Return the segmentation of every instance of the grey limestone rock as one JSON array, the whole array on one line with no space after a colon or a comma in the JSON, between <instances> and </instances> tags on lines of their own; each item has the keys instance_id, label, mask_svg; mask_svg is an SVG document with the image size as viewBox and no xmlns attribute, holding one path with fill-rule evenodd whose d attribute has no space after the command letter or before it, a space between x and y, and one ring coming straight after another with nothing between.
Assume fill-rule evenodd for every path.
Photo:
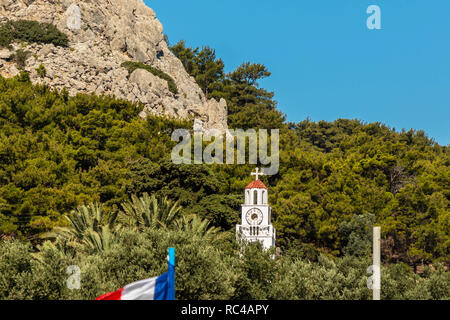
<instances>
[{"instance_id":1,"label":"grey limestone rock","mask_svg":"<svg viewBox=\"0 0 450 320\"><path fill-rule=\"evenodd\" d=\"M222 130L227 130L227 108L225 100L217 101L213 99L208 100L193 78L185 70L182 64L169 49L164 39L162 24L158 21L153 10L141 0L0 0L0 21L23 19L52 23L69 36L69 47L65 48L39 44L28 44L25 49L32 53L27 60L25 70L30 72L32 81L36 83L44 83L59 89L66 86L71 94L94 92L143 103L145 108L141 113L142 118L149 114L166 115L183 118L194 118L202 121L204 129L215 128ZM170 75L176 83L179 93L175 95L169 91L167 82L142 69L135 70L131 75L120 65L126 61L143 62ZM15 75L19 72L16 67L6 60L11 56L8 49L0 49L0 74L7 77ZM70 9L75 3L80 9L79 29L73 27L73 13ZM35 70L41 63L45 66L47 73L44 78L39 77ZM15 50L19 47L16 43Z\"/></svg>"}]
</instances>

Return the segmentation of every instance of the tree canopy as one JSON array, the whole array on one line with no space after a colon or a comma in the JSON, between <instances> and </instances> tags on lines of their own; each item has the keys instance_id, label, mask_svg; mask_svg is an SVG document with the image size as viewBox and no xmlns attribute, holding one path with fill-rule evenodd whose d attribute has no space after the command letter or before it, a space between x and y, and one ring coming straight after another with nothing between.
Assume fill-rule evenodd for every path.
<instances>
[{"instance_id":1,"label":"tree canopy","mask_svg":"<svg viewBox=\"0 0 450 320\"><path fill-rule=\"evenodd\" d=\"M174 144L170 138L173 130L181 128L192 129L192 122L149 115L144 121L138 115L144 106L112 97L80 94L71 98L66 90L53 90L43 85L32 85L25 71L11 80L0 77L0 237L18 240L0 240L0 299L28 297L53 299L76 298L89 299L149 275L163 272L164 251L170 245L178 245L180 256L178 299L367 299L370 293L365 286L371 227L375 224L382 226L382 256L386 287L385 298L449 298L448 271L450 252L450 155L448 146L439 146L422 131L397 131L382 124L347 119L313 122L307 119L298 123L287 123L271 93L259 86L259 80L271 75L265 66L246 62L230 73L224 72L224 64L210 47L191 49L181 42L171 48L210 99L224 98L228 105L230 128L280 129L280 173L262 178L269 189L269 198L282 256L273 261L269 254L251 246L239 252L233 236L243 200L243 189L250 180L251 165L176 165L169 160ZM86 275L83 292L69 292L64 287L65 265L79 264ZM65 234L82 239L73 248L65 242L44 241L43 234L70 226L79 228ZM79 222L89 215L93 215L92 223L82 227ZM99 220L111 222L100 226ZM115 275L106 280L104 274Z\"/></svg>"}]
</instances>

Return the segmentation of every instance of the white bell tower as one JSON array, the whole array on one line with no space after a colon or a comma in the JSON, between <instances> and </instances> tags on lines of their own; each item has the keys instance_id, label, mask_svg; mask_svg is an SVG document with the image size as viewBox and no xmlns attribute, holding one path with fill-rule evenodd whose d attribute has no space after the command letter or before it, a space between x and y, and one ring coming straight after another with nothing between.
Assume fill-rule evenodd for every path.
<instances>
[{"instance_id":1,"label":"white bell tower","mask_svg":"<svg viewBox=\"0 0 450 320\"><path fill-rule=\"evenodd\" d=\"M256 167L256 172L250 174L255 176L255 181L251 182L245 189L245 202L242 206L241 220L241 224L236 226L236 234L238 241L254 242L259 241L265 250L275 246L276 231L271 222L271 209L268 203L268 189L263 182L259 180L259 176L263 174Z\"/></svg>"}]
</instances>

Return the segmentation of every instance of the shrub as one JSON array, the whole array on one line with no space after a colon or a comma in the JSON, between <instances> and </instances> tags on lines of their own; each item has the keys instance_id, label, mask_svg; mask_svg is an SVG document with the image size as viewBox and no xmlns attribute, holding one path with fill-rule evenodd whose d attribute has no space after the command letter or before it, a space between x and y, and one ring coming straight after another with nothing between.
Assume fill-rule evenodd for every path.
<instances>
[{"instance_id":1,"label":"shrub","mask_svg":"<svg viewBox=\"0 0 450 320\"><path fill-rule=\"evenodd\" d=\"M24 68L26 64L26 60L27 60L30 54L30 52L22 49L18 49L11 57L10 59L14 62L16 63L20 70Z\"/></svg>"},{"instance_id":2,"label":"shrub","mask_svg":"<svg viewBox=\"0 0 450 320\"><path fill-rule=\"evenodd\" d=\"M0 47L4 47L11 48L10 44L14 39L13 33L11 29L6 26L6 24L4 24L0 26Z\"/></svg>"},{"instance_id":3,"label":"shrub","mask_svg":"<svg viewBox=\"0 0 450 320\"><path fill-rule=\"evenodd\" d=\"M21 71L19 75L17 76L17 80L20 82L26 83L30 83L31 82L30 77L30 76L29 72L25 71Z\"/></svg>"},{"instance_id":4,"label":"shrub","mask_svg":"<svg viewBox=\"0 0 450 320\"><path fill-rule=\"evenodd\" d=\"M15 21L9 21L0 25L0 47L10 47L10 45L14 40L25 41L31 43L40 43L53 44L56 46L61 46L66 47L69 41L68 37L53 25L48 23L41 23L36 21L26 20L19 20Z\"/></svg>"},{"instance_id":5,"label":"shrub","mask_svg":"<svg viewBox=\"0 0 450 320\"><path fill-rule=\"evenodd\" d=\"M47 72L47 71L44 65L42 64L41 63L39 67L35 69L39 77L44 78L46 76Z\"/></svg>"},{"instance_id":6,"label":"shrub","mask_svg":"<svg viewBox=\"0 0 450 320\"><path fill-rule=\"evenodd\" d=\"M130 74L136 70L139 69L143 69L162 79L167 81L169 89L169 91L173 93L173 94L177 94L179 93L178 88L173 78L167 74L160 70L140 62L136 62L129 61L122 63L122 67L126 68Z\"/></svg>"},{"instance_id":7,"label":"shrub","mask_svg":"<svg viewBox=\"0 0 450 320\"><path fill-rule=\"evenodd\" d=\"M0 300L7 299L19 299L24 298L22 293L25 288L20 288L21 285L26 274L31 272L31 266L30 262L31 258L31 245L22 243L16 240L12 241L10 240L0 241Z\"/></svg>"},{"instance_id":8,"label":"shrub","mask_svg":"<svg viewBox=\"0 0 450 320\"><path fill-rule=\"evenodd\" d=\"M159 275L167 271L167 248L173 246L177 249L176 299L229 299L233 294L236 277L225 254L203 240L190 238L187 234L176 231L152 230L148 229L144 232L127 230L110 249L94 255L80 254L74 256L66 251L64 245L56 245L48 241L38 248L39 252L32 254L30 245L23 244L18 241L0 241L0 300L5 299L93 299L102 294L119 289L129 283ZM81 273L81 290L69 290L65 284L70 275L66 274L67 267L72 265L79 266Z\"/></svg>"},{"instance_id":9,"label":"shrub","mask_svg":"<svg viewBox=\"0 0 450 320\"><path fill-rule=\"evenodd\" d=\"M371 300L371 290L367 288L367 266L371 263L369 258L359 258L348 256L341 258L333 258L322 256L314 263L301 259L283 256L272 259L271 252L264 252L256 245L245 246L239 253L235 244L230 246L226 250L204 239L193 237L183 231L147 229L140 231L125 229L123 233L117 235L115 243L108 249L94 254L73 250L72 243L46 241L43 245L37 247L38 251L33 254L31 245L15 240L0 241L0 300L7 299L93 299L102 294L116 290L127 284L164 273L167 269L167 247L176 247L176 298L180 300L237 299L251 300L255 299L330 300ZM394 264L382 268L382 299L450 299L450 273L440 266L435 270L428 269L422 276L415 275L406 265ZM71 264L80 267L81 285L80 290L68 290L66 282L70 276L66 271Z\"/></svg>"}]
</instances>

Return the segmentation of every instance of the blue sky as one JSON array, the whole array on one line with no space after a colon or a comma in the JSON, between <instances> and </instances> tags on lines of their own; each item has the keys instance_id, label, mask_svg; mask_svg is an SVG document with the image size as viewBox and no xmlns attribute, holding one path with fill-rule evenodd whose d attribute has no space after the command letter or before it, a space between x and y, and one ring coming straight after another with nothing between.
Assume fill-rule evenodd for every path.
<instances>
[{"instance_id":1,"label":"blue sky","mask_svg":"<svg viewBox=\"0 0 450 320\"><path fill-rule=\"evenodd\" d=\"M450 16L450 0L370 0L279 0L231 0L225 1L203 0L186 1L176 0L144 0L148 5L153 8L172 44L184 38L189 46L209 46L216 49L216 55L224 60L228 72L245 61L261 63L267 66L273 76L261 82L261 86L274 92L280 110L286 114L289 121L297 122L309 117L314 121L323 120L332 121L339 118L359 119L368 122L380 121L397 130L413 128L424 131L442 145L450 144ZM373 4L381 8L382 30L368 30L366 9Z\"/></svg>"}]
</instances>

